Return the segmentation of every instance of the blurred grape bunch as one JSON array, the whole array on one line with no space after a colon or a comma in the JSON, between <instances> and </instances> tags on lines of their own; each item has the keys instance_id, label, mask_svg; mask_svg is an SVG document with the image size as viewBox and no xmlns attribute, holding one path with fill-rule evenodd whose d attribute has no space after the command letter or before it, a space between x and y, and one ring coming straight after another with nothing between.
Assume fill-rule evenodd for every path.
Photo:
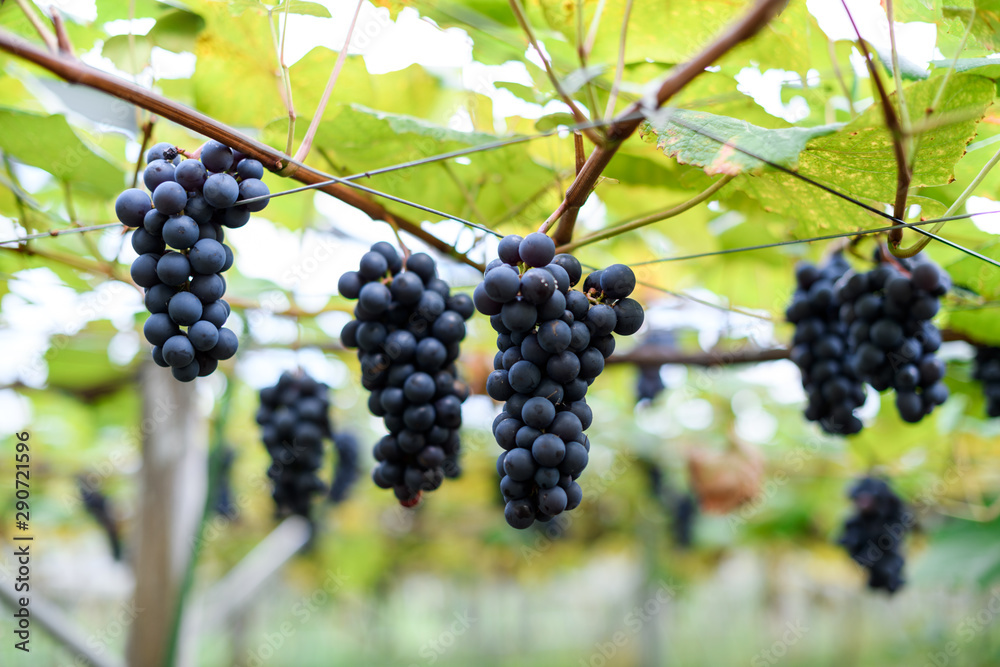
<instances>
[{"instance_id":1,"label":"blurred grape bunch","mask_svg":"<svg viewBox=\"0 0 1000 667\"><path fill-rule=\"evenodd\" d=\"M663 364L648 364L638 363L639 375L636 386L637 398L637 404L641 405L651 403L666 387L662 379L661 372ZM675 348L676 340L673 332L665 330L654 330L648 334L639 346L640 350L644 348Z\"/></svg>"},{"instance_id":2,"label":"blurred grape bunch","mask_svg":"<svg viewBox=\"0 0 1000 667\"><path fill-rule=\"evenodd\" d=\"M260 393L260 407L255 418L261 427L261 438L272 460L267 473L273 484L273 497L278 515L297 514L309 519L312 497L326 487L316 474L322 462L324 450L324 439L332 438L332 430L328 414L329 405L328 386L315 380L299 368L296 372L283 372L275 386L263 388Z\"/></svg>"},{"instance_id":3,"label":"blurred grape bunch","mask_svg":"<svg viewBox=\"0 0 1000 667\"><path fill-rule=\"evenodd\" d=\"M902 574L904 559L900 551L901 544L907 530L905 505L884 480L865 476L851 488L849 496L855 508L855 514L845 522L843 534L838 542L848 551L853 560L866 569L869 574L868 587L872 589L883 589L892 594L905 583Z\"/></svg>"},{"instance_id":4,"label":"blurred grape bunch","mask_svg":"<svg viewBox=\"0 0 1000 667\"><path fill-rule=\"evenodd\" d=\"M78 475L76 479L82 502L86 511L98 522L108 539L112 555L116 561L120 561L122 557L122 547L118 528L113 516L113 507L109 499L99 490L90 486L83 475Z\"/></svg>"},{"instance_id":5,"label":"blurred grape bunch","mask_svg":"<svg viewBox=\"0 0 1000 667\"><path fill-rule=\"evenodd\" d=\"M694 522L697 514L698 504L697 498L691 492L682 492L672 488L665 478L661 466L654 461L646 460L645 464L650 485L650 493L670 518L670 532L674 543L678 548L687 549L693 544L693 536Z\"/></svg>"},{"instance_id":6,"label":"blurred grape bunch","mask_svg":"<svg viewBox=\"0 0 1000 667\"><path fill-rule=\"evenodd\" d=\"M327 499L330 504L337 504L342 502L347 498L359 476L359 445L357 439L353 434L346 432L339 432L334 437L334 445L337 455L334 461L334 470L331 484Z\"/></svg>"},{"instance_id":7,"label":"blurred grape bunch","mask_svg":"<svg viewBox=\"0 0 1000 667\"><path fill-rule=\"evenodd\" d=\"M1000 417L1000 348L985 346L978 347L974 365L973 378L981 382L983 386L983 391L986 401L986 413L990 418Z\"/></svg>"},{"instance_id":8,"label":"blurred grape bunch","mask_svg":"<svg viewBox=\"0 0 1000 667\"><path fill-rule=\"evenodd\" d=\"M217 454L217 484L212 505L212 511L219 515L232 519L240 512L233 500L231 481L231 473L236 454L234 448L229 445L223 445Z\"/></svg>"}]
</instances>

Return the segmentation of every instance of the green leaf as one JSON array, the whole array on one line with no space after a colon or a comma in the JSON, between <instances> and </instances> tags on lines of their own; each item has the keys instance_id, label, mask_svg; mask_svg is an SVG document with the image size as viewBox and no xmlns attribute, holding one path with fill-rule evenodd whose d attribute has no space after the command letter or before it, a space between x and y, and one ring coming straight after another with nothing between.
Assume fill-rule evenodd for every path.
<instances>
[{"instance_id":1,"label":"green leaf","mask_svg":"<svg viewBox=\"0 0 1000 667\"><path fill-rule=\"evenodd\" d=\"M972 27L971 36L985 48L995 51L1000 49L1000 0L975 0L975 16ZM948 7L943 7L943 15L947 18L957 18L967 25L972 18L972 12L970 8Z\"/></svg>"},{"instance_id":2,"label":"green leaf","mask_svg":"<svg viewBox=\"0 0 1000 667\"><path fill-rule=\"evenodd\" d=\"M540 132L546 132L554 129L560 126L564 126L568 127L576 124L575 118L569 112L558 112L543 116L536 121L535 126L536 130Z\"/></svg>"},{"instance_id":3,"label":"green leaf","mask_svg":"<svg viewBox=\"0 0 1000 667\"><path fill-rule=\"evenodd\" d=\"M205 19L198 15L187 11L177 10L166 13L160 17L147 35L153 45L177 53L185 51L193 52L199 34L204 28L206 24Z\"/></svg>"},{"instance_id":4,"label":"green leaf","mask_svg":"<svg viewBox=\"0 0 1000 667\"><path fill-rule=\"evenodd\" d=\"M62 115L46 116L0 107L0 126L4 127L0 135L0 150L22 162L45 170L58 179L109 197L114 197L122 188L124 172L88 145L76 134Z\"/></svg>"},{"instance_id":5,"label":"green leaf","mask_svg":"<svg viewBox=\"0 0 1000 667\"><path fill-rule=\"evenodd\" d=\"M332 16L327 8L320 4L303 0L287 0L278 5L272 10L275 15L286 11L293 14L325 18L332 18Z\"/></svg>"},{"instance_id":6,"label":"green leaf","mask_svg":"<svg viewBox=\"0 0 1000 667\"><path fill-rule=\"evenodd\" d=\"M540 96L537 90L532 87L512 82L498 81L493 84L497 89L506 89L520 99L532 103L541 103Z\"/></svg>"},{"instance_id":7,"label":"green leaf","mask_svg":"<svg viewBox=\"0 0 1000 667\"><path fill-rule=\"evenodd\" d=\"M987 58L967 58L954 60L954 72L972 72L978 75L993 79L1000 78L1000 61L996 58ZM930 63L938 70L945 72L952 68L953 60L935 60Z\"/></svg>"},{"instance_id":8,"label":"green leaf","mask_svg":"<svg viewBox=\"0 0 1000 667\"><path fill-rule=\"evenodd\" d=\"M816 181L876 208L891 204L895 199L896 169L892 138L885 128L880 105L874 105L837 133L811 140L801 154L797 171ZM971 74L957 74L950 77L938 108L939 113L954 115L954 121L920 134L911 188L944 185L952 182L955 166L976 134L976 125L993 100L995 86L991 80ZM741 177L736 185L757 200L767 209L800 221L799 232L806 235L814 235L828 231L884 225L884 220L854 204L786 174L774 172L765 172L759 176ZM935 79L919 82L905 87L908 107L913 123L924 123L924 110L930 107L941 83Z\"/></svg>"},{"instance_id":9,"label":"green leaf","mask_svg":"<svg viewBox=\"0 0 1000 667\"><path fill-rule=\"evenodd\" d=\"M963 255L961 259L950 264L946 267L955 284L969 289L988 301L1000 300L1000 269L981 260L967 255ZM974 248L977 252L992 259L1000 260L1000 243L994 243L984 247Z\"/></svg>"},{"instance_id":10,"label":"green leaf","mask_svg":"<svg viewBox=\"0 0 1000 667\"><path fill-rule=\"evenodd\" d=\"M652 142L669 157L675 157L679 163L702 167L709 174L736 174L758 171L765 166L764 162L732 148L736 146L773 163L792 168L797 164L800 154L811 139L831 134L842 128L841 123L810 128L789 127L782 129L766 129L735 119L698 111L676 109L659 112L640 127L640 136L647 141Z\"/></svg>"},{"instance_id":11,"label":"green leaf","mask_svg":"<svg viewBox=\"0 0 1000 667\"><path fill-rule=\"evenodd\" d=\"M520 204L523 199L553 179L552 172L531 159L528 145L521 143L493 150L475 153L464 158L378 175L364 182L373 188L465 218L489 224ZM360 172L458 149L495 141L500 137L482 132L463 132L408 116L379 112L356 104L341 109L335 118L323 122L317 135L317 144L326 147L352 172ZM413 208L387 202L389 209L414 217ZM424 219L437 220L438 216L416 213ZM540 212L530 209L524 216L537 216Z\"/></svg>"},{"instance_id":12,"label":"green leaf","mask_svg":"<svg viewBox=\"0 0 1000 667\"><path fill-rule=\"evenodd\" d=\"M963 333L980 343L995 346L1000 346L1000 311L994 306L989 306L981 309L972 308L968 309L953 310L948 314L947 325L950 329Z\"/></svg>"},{"instance_id":13,"label":"green leaf","mask_svg":"<svg viewBox=\"0 0 1000 667\"><path fill-rule=\"evenodd\" d=\"M134 49L130 44L128 35L117 35L106 40L102 48L102 55L112 61L119 70L131 74L137 74L143 71L150 62L153 43L147 36L137 35L133 37Z\"/></svg>"},{"instance_id":14,"label":"green leaf","mask_svg":"<svg viewBox=\"0 0 1000 667\"><path fill-rule=\"evenodd\" d=\"M134 44L134 58L129 35L119 35L108 38L102 48L102 55L112 61L118 69L133 74L141 72L150 62L152 48L156 46L177 53L186 51L193 52L200 32L204 29L205 21L201 16L182 10L169 11L158 19L152 29L145 35L135 35L131 37Z\"/></svg>"}]
</instances>

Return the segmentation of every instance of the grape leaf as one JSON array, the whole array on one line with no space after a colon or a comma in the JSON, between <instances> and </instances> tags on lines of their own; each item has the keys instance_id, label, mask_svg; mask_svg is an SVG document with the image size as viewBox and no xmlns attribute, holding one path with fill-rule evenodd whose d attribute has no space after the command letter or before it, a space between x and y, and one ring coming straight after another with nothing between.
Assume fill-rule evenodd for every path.
<instances>
[{"instance_id":1,"label":"grape leaf","mask_svg":"<svg viewBox=\"0 0 1000 667\"><path fill-rule=\"evenodd\" d=\"M325 18L332 18L332 16L326 7L318 3L301 0L286 0L273 9L273 14L288 12L294 14Z\"/></svg>"},{"instance_id":2,"label":"grape leaf","mask_svg":"<svg viewBox=\"0 0 1000 667\"><path fill-rule=\"evenodd\" d=\"M364 182L374 188L478 222L496 220L521 203L527 193L531 193L553 178L552 172L530 159L527 145L522 143L472 154L466 157L375 176ZM342 108L334 119L321 123L317 138L318 145L324 146L352 171L360 172L453 150L495 141L500 137L482 132L463 132L408 116L381 112L357 105ZM409 216L414 214L411 208L390 203L386 205Z\"/></svg>"},{"instance_id":3,"label":"grape leaf","mask_svg":"<svg viewBox=\"0 0 1000 667\"><path fill-rule=\"evenodd\" d=\"M790 168L794 167L809 140L836 132L843 124L834 124L808 128L790 127L778 129L767 129L753 125L741 120L693 110L671 109L656 113L640 127L640 136L647 141L652 142L669 157L675 157L679 163L702 167L709 174L726 174L735 175L746 172L759 171L766 163L732 148L735 146L763 159Z\"/></svg>"},{"instance_id":4,"label":"grape leaf","mask_svg":"<svg viewBox=\"0 0 1000 667\"><path fill-rule=\"evenodd\" d=\"M943 7L943 15L947 18L956 18L966 25L973 18L971 36L985 48L994 51L1000 49L1000 0L975 0L975 13L974 18L971 8L955 7Z\"/></svg>"},{"instance_id":5,"label":"grape leaf","mask_svg":"<svg viewBox=\"0 0 1000 667\"><path fill-rule=\"evenodd\" d=\"M76 134L62 115L40 115L7 108L0 108L0 125L5 129L0 134L0 149L19 161L45 170L60 180L64 180L84 189L113 198L121 189L124 172L88 145Z\"/></svg>"},{"instance_id":6,"label":"grape leaf","mask_svg":"<svg viewBox=\"0 0 1000 667\"><path fill-rule=\"evenodd\" d=\"M837 133L811 140L801 154L797 172L880 210L895 200L896 167L891 136L884 126L881 107L875 104ZM963 157L966 147L975 136L977 123L993 101L995 86L992 80L971 74L954 74L949 80L938 107L940 114L952 114L941 125L920 133L911 187L926 187L951 183L956 163ZM771 171L755 176L742 176L735 185L757 200L767 209L800 221L800 233L810 235L820 234L833 229L866 228L885 224L884 219L873 219L874 214L850 202L786 174ZM931 106L940 86L940 80L932 79L911 84L905 88L912 123L924 123L924 111Z\"/></svg>"}]
</instances>

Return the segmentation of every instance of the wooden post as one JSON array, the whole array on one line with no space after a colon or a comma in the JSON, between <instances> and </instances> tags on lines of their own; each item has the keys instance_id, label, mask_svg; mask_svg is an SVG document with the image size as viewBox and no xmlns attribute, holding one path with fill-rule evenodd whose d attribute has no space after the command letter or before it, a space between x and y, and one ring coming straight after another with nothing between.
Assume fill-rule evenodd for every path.
<instances>
[{"instance_id":1,"label":"wooden post","mask_svg":"<svg viewBox=\"0 0 1000 667\"><path fill-rule=\"evenodd\" d=\"M202 516L207 488L207 422L197 411L194 384L177 382L169 372L150 363L141 372L141 388L143 397L142 446L139 511L133 530L134 569L136 578L135 605L139 611L130 635L127 650L127 662L130 667L160 667L165 659L185 572L192 554L195 536Z\"/></svg>"}]
</instances>

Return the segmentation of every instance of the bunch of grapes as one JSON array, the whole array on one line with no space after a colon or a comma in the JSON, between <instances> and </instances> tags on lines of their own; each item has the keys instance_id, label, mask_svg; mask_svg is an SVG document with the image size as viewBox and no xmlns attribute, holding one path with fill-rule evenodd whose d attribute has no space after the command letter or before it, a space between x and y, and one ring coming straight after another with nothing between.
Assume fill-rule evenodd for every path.
<instances>
[{"instance_id":1,"label":"bunch of grapes","mask_svg":"<svg viewBox=\"0 0 1000 667\"><path fill-rule=\"evenodd\" d=\"M183 159L170 144L157 144L148 151L143 180L152 197L138 187L126 190L115 200L116 217L126 226L136 228L130 239L138 256L130 268L133 281L145 289L145 306L151 314L144 326L144 335L153 346L152 357L160 367L170 367L175 378L184 382L213 373L219 362L235 355L239 343L235 334L223 326L231 310L223 298L227 284L221 274L233 265L233 252L223 242L223 227L238 228L246 224L252 212L263 210L266 200L233 206L239 200L270 195L262 181L263 165L216 141L208 141L201 150L200 159Z\"/></svg>"},{"instance_id":2,"label":"bunch of grapes","mask_svg":"<svg viewBox=\"0 0 1000 667\"><path fill-rule=\"evenodd\" d=\"M859 480L849 494L857 512L845 522L844 533L838 542L845 547L852 559L869 571L869 587L873 589L885 588L891 594L903 585L902 572L904 559L900 551L901 543L907 528L904 505L884 480L869 477Z\"/></svg>"},{"instance_id":3,"label":"bunch of grapes","mask_svg":"<svg viewBox=\"0 0 1000 667\"><path fill-rule=\"evenodd\" d=\"M352 434L345 432L334 435L334 447L337 453L334 465L334 472L327 500L331 503L339 503L346 499L352 487L357 480L359 471L358 448L358 441Z\"/></svg>"},{"instance_id":4,"label":"bunch of grapes","mask_svg":"<svg viewBox=\"0 0 1000 667\"><path fill-rule=\"evenodd\" d=\"M498 333L494 370L487 379L487 393L495 400L507 402L493 424L494 437L504 450L497 462L501 491L506 502L505 518L513 528L525 529L536 520L547 521L564 511L574 509L582 500L582 491L576 480L587 465L590 443L584 431L592 423L593 413L584 399L589 386L602 371L616 344L612 334L631 335L639 329L645 316L639 303L627 297L635 287L634 273L622 264L589 274L581 291L572 290L582 276L582 265L568 253L556 256L554 243L546 234L534 233L522 238L514 234L501 239L498 250L499 258L487 266L483 282L476 287L473 297L477 310L490 317L491 324Z\"/></svg>"},{"instance_id":5,"label":"bunch of grapes","mask_svg":"<svg viewBox=\"0 0 1000 667\"><path fill-rule=\"evenodd\" d=\"M465 294L451 295L449 286L437 277L435 261L425 253L412 254L404 261L389 243L379 242L361 258L359 270L342 274L338 288L343 297L358 300L354 319L345 326L340 337L345 347L358 348L363 386L371 392L368 403L371 413L382 418L389 433L374 446L374 455L379 464L373 471L373 481L381 488L392 489L402 505L414 506L424 492L438 488L446 477L457 477L460 444L461 408L470 391L458 378L456 363L466 331L465 322L474 312L472 300Z\"/></svg>"},{"instance_id":6,"label":"bunch of grapes","mask_svg":"<svg viewBox=\"0 0 1000 667\"><path fill-rule=\"evenodd\" d=\"M950 278L933 263L927 261L911 264L912 268L887 262L866 273L856 273L841 283L839 293L841 303L840 320L849 327L847 337L851 368L857 377L880 391L893 387L896 391L896 406L903 420L914 424L946 401L949 393L944 382L945 364L934 355L941 345L941 334L930 321L939 310L939 300L950 288Z\"/></svg>"},{"instance_id":7,"label":"bunch of grapes","mask_svg":"<svg viewBox=\"0 0 1000 667\"><path fill-rule=\"evenodd\" d=\"M977 350L973 375L974 379L981 381L986 399L986 410L989 417L1000 417L1000 348L984 346L979 346Z\"/></svg>"},{"instance_id":8,"label":"bunch of grapes","mask_svg":"<svg viewBox=\"0 0 1000 667\"><path fill-rule=\"evenodd\" d=\"M800 264L796 270L797 289L786 313L787 320L796 325L790 357L801 371L802 383L808 398L808 405L805 411L807 419L818 422L823 430L831 434L852 435L862 430L862 423L852 412L864 403L865 397L864 387L845 355L848 345L847 325L840 319L841 304L835 284L850 268L841 253L835 253L822 268L806 263Z\"/></svg>"},{"instance_id":9,"label":"bunch of grapes","mask_svg":"<svg viewBox=\"0 0 1000 667\"><path fill-rule=\"evenodd\" d=\"M331 425L328 417L329 401L327 396L328 386L315 380L303 371L282 373L276 385L260 390L260 407L255 418L261 427L261 438L272 460L267 476L273 481L273 497L279 514L297 514L308 518L313 495L324 490L324 483L315 475L322 463L324 448L323 439L332 437Z\"/></svg>"}]
</instances>

